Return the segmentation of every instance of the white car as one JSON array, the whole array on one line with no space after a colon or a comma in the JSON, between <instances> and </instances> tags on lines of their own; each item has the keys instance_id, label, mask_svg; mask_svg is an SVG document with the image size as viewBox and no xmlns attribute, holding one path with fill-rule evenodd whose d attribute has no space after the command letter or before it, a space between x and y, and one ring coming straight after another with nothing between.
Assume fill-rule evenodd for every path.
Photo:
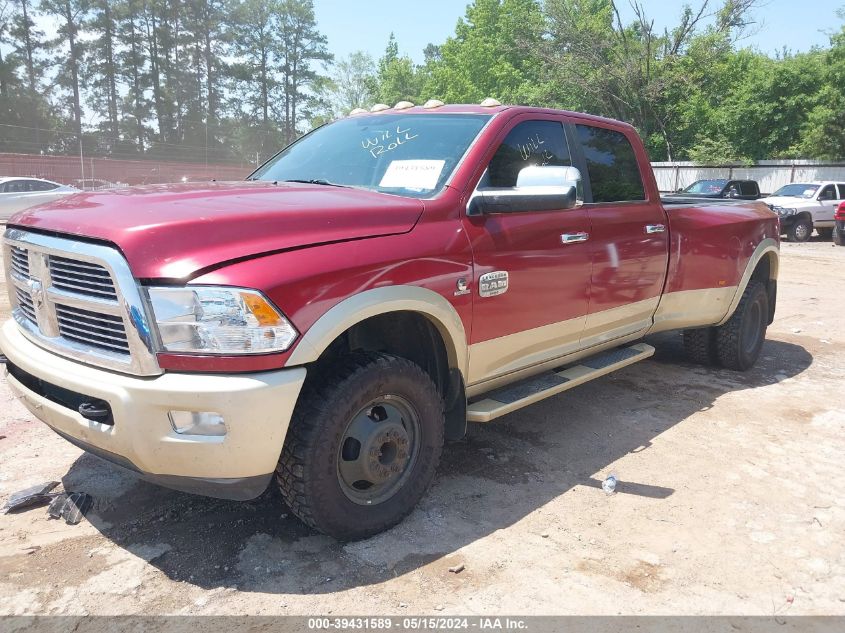
<instances>
[{"instance_id":1,"label":"white car","mask_svg":"<svg viewBox=\"0 0 845 633\"><path fill-rule=\"evenodd\" d=\"M1 177L0 182L0 223L4 223L17 212L32 206L52 201L59 198L79 192L76 188L44 179L25 177Z\"/></svg>"},{"instance_id":2,"label":"white car","mask_svg":"<svg viewBox=\"0 0 845 633\"><path fill-rule=\"evenodd\" d=\"M795 183L783 186L771 196L761 200L780 215L782 233L786 234L788 241L801 242L808 240L815 228L821 237L829 239L832 235L834 224L834 214L838 206L845 198L845 183L835 182L811 182L809 183Z\"/></svg>"}]
</instances>

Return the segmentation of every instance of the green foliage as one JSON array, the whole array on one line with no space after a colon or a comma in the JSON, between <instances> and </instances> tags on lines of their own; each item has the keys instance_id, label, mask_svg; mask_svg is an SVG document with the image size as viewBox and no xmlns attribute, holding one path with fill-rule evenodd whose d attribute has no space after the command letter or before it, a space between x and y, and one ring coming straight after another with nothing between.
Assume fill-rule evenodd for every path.
<instances>
[{"instance_id":1,"label":"green foliage","mask_svg":"<svg viewBox=\"0 0 845 633\"><path fill-rule=\"evenodd\" d=\"M465 17L458 22L455 35L438 48L436 59L429 62L429 78L425 86L426 96L449 102L477 103L487 97L493 97L508 103L529 103L536 97L542 60L538 56L545 23L539 4L536 0L477 0L467 7Z\"/></svg>"},{"instance_id":2,"label":"green foliage","mask_svg":"<svg viewBox=\"0 0 845 633\"><path fill-rule=\"evenodd\" d=\"M418 104L422 98L423 87L425 80L425 69L417 67L408 55L400 55L398 44L393 33L391 33L384 56L379 60L377 73L371 91L376 102L392 106L401 101L410 101Z\"/></svg>"},{"instance_id":3,"label":"green foliage","mask_svg":"<svg viewBox=\"0 0 845 633\"><path fill-rule=\"evenodd\" d=\"M837 160L845 158L845 26L841 31L831 38L831 47L825 56L822 74L824 79L823 86L816 98L816 106L810 111L802 130L802 138L799 146L801 154L814 158L830 160Z\"/></svg>"},{"instance_id":4,"label":"green foliage","mask_svg":"<svg viewBox=\"0 0 845 633\"><path fill-rule=\"evenodd\" d=\"M315 18L313 0L0 0L0 139L5 150L78 153L80 141L85 152L120 157L142 156L196 160L198 152L214 161L260 161L308 129L360 107L430 99L474 103L491 96L503 102L585 111L631 122L642 135L652 159L742 163L767 158L843 159L845 152L845 27L832 36L829 48L770 56L739 46L766 0L697 0L678 8L674 22L661 33L639 2L631 2L634 18L623 21L618 0L472 0L447 41L426 45L423 65L416 64L391 33L383 56L375 62L361 51L334 62Z\"/></svg>"}]
</instances>

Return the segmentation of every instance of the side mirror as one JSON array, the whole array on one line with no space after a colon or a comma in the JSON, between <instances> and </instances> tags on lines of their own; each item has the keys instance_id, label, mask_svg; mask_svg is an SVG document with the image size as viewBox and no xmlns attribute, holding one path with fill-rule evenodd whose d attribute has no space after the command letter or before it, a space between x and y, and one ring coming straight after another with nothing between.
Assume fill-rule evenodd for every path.
<instances>
[{"instance_id":1,"label":"side mirror","mask_svg":"<svg viewBox=\"0 0 845 633\"><path fill-rule=\"evenodd\" d=\"M472 215L540 211L564 210L574 208L583 204L582 181L580 171L573 167L545 166L528 166L519 172L516 186L512 188L492 188L476 190L468 204L467 211L468 215Z\"/></svg>"}]
</instances>

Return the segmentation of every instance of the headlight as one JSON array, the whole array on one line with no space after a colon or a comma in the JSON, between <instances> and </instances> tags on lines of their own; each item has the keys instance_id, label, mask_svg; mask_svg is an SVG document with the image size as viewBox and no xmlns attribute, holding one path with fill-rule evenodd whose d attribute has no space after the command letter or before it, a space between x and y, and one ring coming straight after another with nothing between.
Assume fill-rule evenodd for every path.
<instances>
[{"instance_id":1,"label":"headlight","mask_svg":"<svg viewBox=\"0 0 845 633\"><path fill-rule=\"evenodd\" d=\"M298 336L295 327L258 291L238 288L197 286L193 287L151 287L148 291L163 350L171 352L213 354L250 354L286 351Z\"/></svg>"},{"instance_id":2,"label":"headlight","mask_svg":"<svg viewBox=\"0 0 845 633\"><path fill-rule=\"evenodd\" d=\"M778 207L776 206L771 208L780 216L783 217L794 215L798 213L798 209L794 208L790 208Z\"/></svg>"}]
</instances>

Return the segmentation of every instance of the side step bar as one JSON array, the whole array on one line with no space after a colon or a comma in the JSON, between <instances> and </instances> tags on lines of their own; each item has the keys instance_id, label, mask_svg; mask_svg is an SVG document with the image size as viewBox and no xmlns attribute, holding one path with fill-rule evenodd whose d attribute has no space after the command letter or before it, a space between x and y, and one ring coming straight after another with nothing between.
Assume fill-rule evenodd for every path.
<instances>
[{"instance_id":1,"label":"side step bar","mask_svg":"<svg viewBox=\"0 0 845 633\"><path fill-rule=\"evenodd\" d=\"M654 354L655 348L642 342L631 346L617 348L579 361L578 364L547 372L481 395L470 401L467 412L467 421L478 422L489 422L499 417L563 392L627 366L648 358Z\"/></svg>"}]
</instances>

